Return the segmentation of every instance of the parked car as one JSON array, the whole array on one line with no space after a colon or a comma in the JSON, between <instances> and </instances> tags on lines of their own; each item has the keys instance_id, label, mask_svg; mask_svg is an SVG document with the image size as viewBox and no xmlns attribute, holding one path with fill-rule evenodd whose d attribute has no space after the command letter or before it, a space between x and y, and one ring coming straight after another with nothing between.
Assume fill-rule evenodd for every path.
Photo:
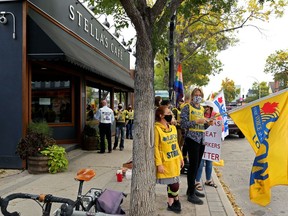
<instances>
[{"instance_id":1,"label":"parked car","mask_svg":"<svg viewBox=\"0 0 288 216\"><path fill-rule=\"evenodd\" d=\"M241 130L238 127L230 117L228 114L227 122L228 120L228 124L229 134L235 134L239 136L239 138L243 138L245 137ZM237 108L238 106L237 104L233 105L235 104L231 104L227 106L226 107L227 111L231 111L233 109Z\"/></svg>"},{"instance_id":2,"label":"parked car","mask_svg":"<svg viewBox=\"0 0 288 216\"><path fill-rule=\"evenodd\" d=\"M169 94L168 90L155 90L155 97L158 96L159 96L163 99L161 100L168 100L169 98Z\"/></svg>"}]
</instances>

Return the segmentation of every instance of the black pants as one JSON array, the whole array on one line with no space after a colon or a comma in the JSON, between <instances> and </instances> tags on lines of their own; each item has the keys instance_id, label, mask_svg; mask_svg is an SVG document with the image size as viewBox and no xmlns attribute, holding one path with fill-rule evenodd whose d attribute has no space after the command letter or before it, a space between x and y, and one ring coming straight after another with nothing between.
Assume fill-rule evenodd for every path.
<instances>
[{"instance_id":1,"label":"black pants","mask_svg":"<svg viewBox=\"0 0 288 216\"><path fill-rule=\"evenodd\" d=\"M111 137L112 136L111 133L111 124L109 123L101 123L99 124L100 140L100 150L101 152L105 152L105 135L108 142L108 151L111 151L112 150Z\"/></svg>"},{"instance_id":2,"label":"black pants","mask_svg":"<svg viewBox=\"0 0 288 216\"><path fill-rule=\"evenodd\" d=\"M191 139L187 137L186 136L185 141L186 147L188 151L189 165L188 171L187 173L188 195L196 193L195 192L195 181L198 169L205 149L205 146L201 144L203 143L198 143Z\"/></svg>"}]
</instances>

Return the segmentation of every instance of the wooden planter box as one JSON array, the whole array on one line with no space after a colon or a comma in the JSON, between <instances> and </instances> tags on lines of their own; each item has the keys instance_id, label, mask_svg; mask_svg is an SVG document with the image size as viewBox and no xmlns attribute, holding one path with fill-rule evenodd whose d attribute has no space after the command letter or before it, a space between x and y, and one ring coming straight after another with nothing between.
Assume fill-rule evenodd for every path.
<instances>
[{"instance_id":1,"label":"wooden planter box","mask_svg":"<svg viewBox=\"0 0 288 216\"><path fill-rule=\"evenodd\" d=\"M85 136L84 138L83 136L82 145L82 149L85 150L98 150L98 148L99 142L97 137L93 137Z\"/></svg>"},{"instance_id":2,"label":"wooden planter box","mask_svg":"<svg viewBox=\"0 0 288 216\"><path fill-rule=\"evenodd\" d=\"M49 173L49 169L48 164L49 157L42 155L44 156L32 156L28 157L27 163L28 165L28 171L30 174L34 174Z\"/></svg>"}]
</instances>

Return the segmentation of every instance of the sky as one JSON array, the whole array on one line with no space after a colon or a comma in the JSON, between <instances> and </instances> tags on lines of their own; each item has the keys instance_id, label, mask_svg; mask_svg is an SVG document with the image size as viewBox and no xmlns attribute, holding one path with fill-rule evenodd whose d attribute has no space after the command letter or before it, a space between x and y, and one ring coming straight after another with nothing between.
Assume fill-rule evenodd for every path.
<instances>
[{"instance_id":1,"label":"sky","mask_svg":"<svg viewBox=\"0 0 288 216\"><path fill-rule=\"evenodd\" d=\"M275 53L276 50L284 49L288 49L288 32L287 28L288 22L288 7L285 14L282 18L271 18L269 22L253 22L249 24L257 25L261 30L261 34L255 27L247 27L240 29L238 35L239 42L235 46L231 47L226 50L221 52L218 57L223 64L223 71L215 76L209 76L210 80L209 84L203 87L205 98L212 92L218 92L221 88L221 83L226 77L235 82L235 85L241 86L241 95L246 95L249 88L251 88L254 82L260 83L264 81L267 82L273 82L273 75L264 73L264 69L266 60L269 55ZM135 35L135 30L131 28L121 30L121 35L123 35L125 40L127 41ZM135 69L135 59L131 52L130 59L130 65L131 69ZM100 23L104 21L105 16L99 18ZM108 22L113 23L112 18L108 17ZM109 31L113 32L112 27ZM133 47L134 51L135 47Z\"/></svg>"},{"instance_id":2,"label":"sky","mask_svg":"<svg viewBox=\"0 0 288 216\"><path fill-rule=\"evenodd\" d=\"M277 50L284 49L288 49L288 33L287 29L288 19L288 10L286 10L286 15L280 18L271 19L269 23L258 23L257 26L261 27L263 34L260 33L256 28L248 27L240 30L238 35L239 41L237 45L221 52L218 58L221 60L224 65L223 70L219 75L209 77L210 81L208 85L203 88L205 97L209 95L211 92L215 92L221 90L221 83L226 77L234 81L236 85L241 85L241 95L246 95L250 87L251 89L253 82L268 82L273 81L273 75L264 73L264 69L267 57Z\"/></svg>"}]
</instances>

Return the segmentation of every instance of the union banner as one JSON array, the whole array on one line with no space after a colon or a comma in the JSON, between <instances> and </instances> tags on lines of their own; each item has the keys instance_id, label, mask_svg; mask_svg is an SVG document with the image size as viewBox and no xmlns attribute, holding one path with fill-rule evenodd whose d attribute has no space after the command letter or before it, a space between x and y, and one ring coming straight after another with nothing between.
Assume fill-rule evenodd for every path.
<instances>
[{"instance_id":1,"label":"union banner","mask_svg":"<svg viewBox=\"0 0 288 216\"><path fill-rule=\"evenodd\" d=\"M251 145L255 153L255 157L252 168L250 178L250 201L266 207L270 202L271 196L271 187L278 185L288 185L288 89L286 89L248 104L238 109L232 110L229 114L230 116L243 133Z\"/></svg>"}]
</instances>

